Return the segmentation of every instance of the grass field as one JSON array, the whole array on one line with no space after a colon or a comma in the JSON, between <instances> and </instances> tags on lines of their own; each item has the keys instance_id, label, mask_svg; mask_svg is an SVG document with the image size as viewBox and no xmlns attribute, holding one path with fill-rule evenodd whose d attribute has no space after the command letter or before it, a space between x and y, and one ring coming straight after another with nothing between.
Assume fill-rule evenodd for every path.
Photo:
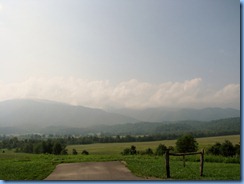
<instances>
[{"instance_id":1,"label":"grass field","mask_svg":"<svg viewBox=\"0 0 244 184\"><path fill-rule=\"evenodd\" d=\"M42 180L48 176L54 169L57 164L62 163L80 162L103 161L113 161L118 160L127 162L127 167L136 175L146 177L155 177L163 179L167 179L165 169L165 162L163 156L157 156L137 155L123 156L119 153L126 147L130 147L132 144L136 146L138 150L143 150L149 147L155 149L159 143L174 146L175 141L158 141L154 142L126 143L102 144L82 145L68 146L69 152L74 148L80 153L77 155L48 155L40 154L40 155L17 153L8 150L4 153L0 152L0 180ZM199 163L196 158L189 157L186 162L186 167L183 167L181 159L178 157L170 159L171 179L176 180L240 180L240 164L227 163L223 158L216 157L210 162L205 161L204 168L204 177L199 177ZM236 136L228 136L197 139L200 147L205 147L215 143L216 142L222 142L227 139L235 144L240 142L240 135ZM89 151L90 155L81 155L80 152L84 149ZM218 158L221 163L213 162ZM208 156L206 154L206 160L209 160Z\"/></svg>"},{"instance_id":2,"label":"grass field","mask_svg":"<svg viewBox=\"0 0 244 184\"><path fill-rule=\"evenodd\" d=\"M79 145L71 145L67 146L68 152L70 154L72 154L72 149L76 149L81 154L82 150L86 150L91 154L100 154L98 155L105 154L113 155L115 154L119 154L126 148L132 146L130 145L135 145L138 151L139 150L144 150L150 147L151 149L155 150L160 143L165 145L168 146L175 146L175 144L176 140L161 140L163 141L143 142L122 143L99 143L95 144ZM226 139L227 140L231 141L234 145L239 143L240 141L240 135L233 135L229 136L222 136L214 137L198 138L196 139L199 144L199 149L206 148L216 143L217 142L223 143Z\"/></svg>"}]
</instances>

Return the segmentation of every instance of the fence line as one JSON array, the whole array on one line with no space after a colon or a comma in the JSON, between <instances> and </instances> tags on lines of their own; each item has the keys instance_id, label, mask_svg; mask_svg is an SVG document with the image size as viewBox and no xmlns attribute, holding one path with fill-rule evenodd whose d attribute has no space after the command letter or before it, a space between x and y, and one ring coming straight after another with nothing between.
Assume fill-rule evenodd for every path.
<instances>
[{"instance_id":1,"label":"fence line","mask_svg":"<svg viewBox=\"0 0 244 184\"><path fill-rule=\"evenodd\" d=\"M203 176L203 172L204 158L204 150L203 148L201 152L197 152L181 153L169 153L169 149L167 149L165 155L165 160L166 170L167 178L170 178L170 164L169 159L170 161L170 155L173 156L183 156L183 165L185 168L185 156L188 155L193 155L200 154L200 176Z\"/></svg>"}]
</instances>

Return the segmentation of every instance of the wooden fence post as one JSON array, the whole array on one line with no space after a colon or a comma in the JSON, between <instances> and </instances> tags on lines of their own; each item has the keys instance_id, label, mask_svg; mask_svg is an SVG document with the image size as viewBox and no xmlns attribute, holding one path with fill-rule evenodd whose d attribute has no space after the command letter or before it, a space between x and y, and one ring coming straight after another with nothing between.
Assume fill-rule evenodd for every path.
<instances>
[{"instance_id":1,"label":"wooden fence post","mask_svg":"<svg viewBox=\"0 0 244 184\"><path fill-rule=\"evenodd\" d=\"M183 167L185 167L185 155L183 155Z\"/></svg>"},{"instance_id":2,"label":"wooden fence post","mask_svg":"<svg viewBox=\"0 0 244 184\"><path fill-rule=\"evenodd\" d=\"M203 176L203 172L204 158L204 149L202 149L200 156L200 176Z\"/></svg>"},{"instance_id":3,"label":"wooden fence post","mask_svg":"<svg viewBox=\"0 0 244 184\"><path fill-rule=\"evenodd\" d=\"M167 149L165 153L165 160L166 170L167 178L170 178L170 171L169 158L169 149Z\"/></svg>"}]
</instances>

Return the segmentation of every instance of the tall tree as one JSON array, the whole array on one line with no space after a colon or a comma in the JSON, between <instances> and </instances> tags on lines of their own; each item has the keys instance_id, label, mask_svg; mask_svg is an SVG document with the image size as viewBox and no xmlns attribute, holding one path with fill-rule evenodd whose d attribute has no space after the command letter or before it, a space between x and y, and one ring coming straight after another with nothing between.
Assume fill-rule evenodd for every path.
<instances>
[{"instance_id":1,"label":"tall tree","mask_svg":"<svg viewBox=\"0 0 244 184\"><path fill-rule=\"evenodd\" d=\"M194 152L198 150L198 144L194 137L190 134L186 134L188 135L184 135L178 138L176 143L176 147L177 151L183 153L190 152Z\"/></svg>"},{"instance_id":2,"label":"tall tree","mask_svg":"<svg viewBox=\"0 0 244 184\"><path fill-rule=\"evenodd\" d=\"M58 142L55 142L53 148L53 152L56 156L57 155L61 154L62 149L62 145Z\"/></svg>"}]
</instances>

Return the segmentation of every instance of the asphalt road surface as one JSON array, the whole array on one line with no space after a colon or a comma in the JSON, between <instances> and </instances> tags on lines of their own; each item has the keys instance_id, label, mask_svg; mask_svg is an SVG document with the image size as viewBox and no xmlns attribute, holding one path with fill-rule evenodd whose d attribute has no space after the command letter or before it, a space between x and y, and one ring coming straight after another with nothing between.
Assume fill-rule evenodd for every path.
<instances>
[{"instance_id":1,"label":"asphalt road surface","mask_svg":"<svg viewBox=\"0 0 244 184\"><path fill-rule=\"evenodd\" d=\"M93 162L73 163L69 163L61 164L57 165L55 169L45 180L152 180L152 178L146 178L138 177L132 174L128 168L122 163L119 161L114 161L110 162Z\"/></svg>"}]
</instances>

